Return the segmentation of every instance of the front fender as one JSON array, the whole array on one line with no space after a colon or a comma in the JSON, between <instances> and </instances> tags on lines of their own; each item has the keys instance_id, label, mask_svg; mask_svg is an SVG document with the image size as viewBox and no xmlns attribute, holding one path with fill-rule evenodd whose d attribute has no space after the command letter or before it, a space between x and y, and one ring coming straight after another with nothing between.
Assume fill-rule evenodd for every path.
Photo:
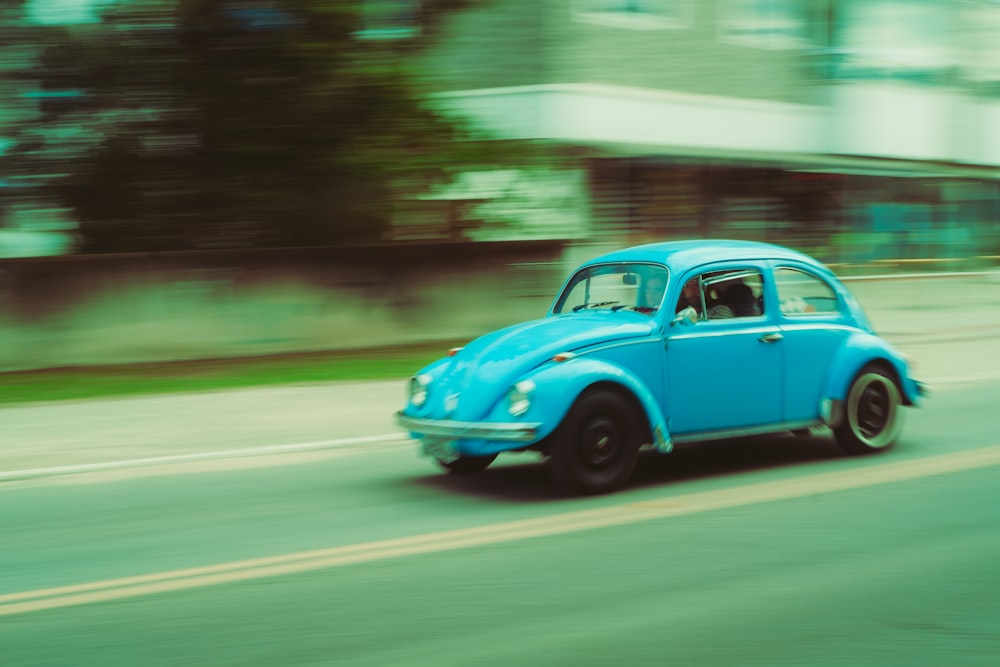
<instances>
[{"instance_id":1,"label":"front fender","mask_svg":"<svg viewBox=\"0 0 1000 667\"><path fill-rule=\"evenodd\" d=\"M857 332L850 335L839 348L831 361L824 383L822 398L840 402L845 400L852 382L862 368L873 361L884 361L890 365L897 376L905 402L910 405L919 405L921 392L917 381L910 376L910 367L904 356L891 344L875 335L864 332Z\"/></svg>"},{"instance_id":2,"label":"front fender","mask_svg":"<svg viewBox=\"0 0 1000 667\"><path fill-rule=\"evenodd\" d=\"M645 412L655 447L662 452L670 452L671 444L662 410L655 397L646 384L622 367L602 359L580 357L562 362L552 362L538 369L527 378L535 382L536 388L531 409L524 419L537 419L543 423L539 433L543 437L550 435L563 420L580 394L592 385L599 383L613 383L630 392L638 401Z\"/></svg>"}]
</instances>

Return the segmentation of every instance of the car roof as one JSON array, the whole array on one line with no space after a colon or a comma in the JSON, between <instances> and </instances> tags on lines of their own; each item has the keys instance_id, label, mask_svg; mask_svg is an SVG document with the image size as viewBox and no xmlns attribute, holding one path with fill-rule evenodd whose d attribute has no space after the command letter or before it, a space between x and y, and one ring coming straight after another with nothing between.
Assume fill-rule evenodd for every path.
<instances>
[{"instance_id":1,"label":"car roof","mask_svg":"<svg viewBox=\"0 0 1000 667\"><path fill-rule=\"evenodd\" d=\"M737 240L687 240L655 243L631 247L604 254L587 261L583 266L613 262L653 262L667 265L672 271L682 272L714 261L775 259L780 260L793 260L805 263L826 273L828 270L820 262L800 252L778 245L760 242Z\"/></svg>"}]
</instances>

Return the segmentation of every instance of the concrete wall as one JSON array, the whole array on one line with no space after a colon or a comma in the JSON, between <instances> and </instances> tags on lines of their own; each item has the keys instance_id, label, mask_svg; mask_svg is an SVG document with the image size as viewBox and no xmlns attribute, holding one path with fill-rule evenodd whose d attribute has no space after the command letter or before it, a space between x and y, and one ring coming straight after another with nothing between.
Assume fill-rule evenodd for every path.
<instances>
[{"instance_id":1,"label":"concrete wall","mask_svg":"<svg viewBox=\"0 0 1000 667\"><path fill-rule=\"evenodd\" d=\"M472 337L492 329L543 315L565 276L562 243L555 242L414 245L406 248L362 248L267 252L185 253L166 255L78 256L0 261L0 371L64 366L258 355L300 351L347 349L421 341Z\"/></svg>"}]
</instances>

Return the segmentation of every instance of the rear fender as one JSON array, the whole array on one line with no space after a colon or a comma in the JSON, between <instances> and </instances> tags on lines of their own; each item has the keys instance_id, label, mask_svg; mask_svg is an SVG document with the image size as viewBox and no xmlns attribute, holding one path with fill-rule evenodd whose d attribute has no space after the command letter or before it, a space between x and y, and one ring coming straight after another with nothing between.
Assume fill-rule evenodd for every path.
<instances>
[{"instance_id":1,"label":"rear fender","mask_svg":"<svg viewBox=\"0 0 1000 667\"><path fill-rule=\"evenodd\" d=\"M826 422L832 425L839 422L839 410L837 406L842 405L853 381L862 368L871 363L877 362L887 366L897 383L906 405L918 405L921 394L918 384L910 375L910 368L904 356L888 342L874 335L863 332L856 332L846 339L831 361L821 395L821 414Z\"/></svg>"}]
</instances>

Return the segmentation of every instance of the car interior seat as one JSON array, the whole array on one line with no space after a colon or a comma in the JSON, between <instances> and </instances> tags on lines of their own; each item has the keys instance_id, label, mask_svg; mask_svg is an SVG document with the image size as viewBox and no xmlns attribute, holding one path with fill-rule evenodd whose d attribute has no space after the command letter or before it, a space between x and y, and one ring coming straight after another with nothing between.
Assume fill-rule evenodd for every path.
<instances>
[{"instance_id":1,"label":"car interior seat","mask_svg":"<svg viewBox=\"0 0 1000 667\"><path fill-rule=\"evenodd\" d=\"M760 315L761 311L757 299L754 297L752 289L747 285L741 282L737 282L726 289L722 296L721 301L730 307L735 317L751 317Z\"/></svg>"}]
</instances>

